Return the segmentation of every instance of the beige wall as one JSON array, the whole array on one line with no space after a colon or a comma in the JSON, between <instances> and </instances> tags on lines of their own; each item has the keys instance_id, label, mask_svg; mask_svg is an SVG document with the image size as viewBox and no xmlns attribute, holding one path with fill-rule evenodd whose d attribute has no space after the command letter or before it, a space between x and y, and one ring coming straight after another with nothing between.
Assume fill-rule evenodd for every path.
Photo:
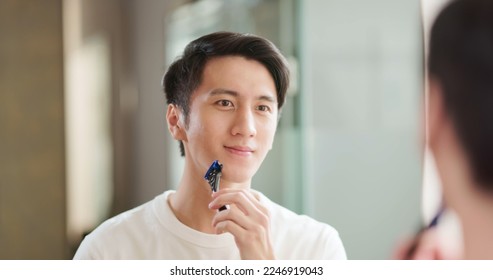
<instances>
[{"instance_id":1,"label":"beige wall","mask_svg":"<svg viewBox=\"0 0 493 280\"><path fill-rule=\"evenodd\" d=\"M62 5L61 0L30 1L2 0L0 4L0 259L61 259L67 257L65 230L65 189L64 164L63 97L62 26Z\"/></svg>"}]
</instances>

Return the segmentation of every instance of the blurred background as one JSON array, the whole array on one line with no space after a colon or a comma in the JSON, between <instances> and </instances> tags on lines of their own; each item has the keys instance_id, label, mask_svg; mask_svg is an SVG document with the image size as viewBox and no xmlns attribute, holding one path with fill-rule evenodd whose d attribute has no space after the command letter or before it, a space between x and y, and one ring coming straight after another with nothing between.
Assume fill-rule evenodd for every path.
<instances>
[{"instance_id":1,"label":"blurred background","mask_svg":"<svg viewBox=\"0 0 493 280\"><path fill-rule=\"evenodd\" d=\"M432 17L426 6L415 0L144 0L0 0L0 259L71 259L83 236L107 218L141 204L177 185L183 164L178 151L178 144L168 134L165 119L166 104L160 81L167 67L191 40L210 32L224 30L253 33L268 38L277 45L288 59L292 70L292 83L272 150L254 179L253 187L263 192L274 201L298 213L307 214L336 228L344 243L349 259L388 259L401 234L415 231L422 217L424 67L424 23Z\"/></svg>"}]
</instances>

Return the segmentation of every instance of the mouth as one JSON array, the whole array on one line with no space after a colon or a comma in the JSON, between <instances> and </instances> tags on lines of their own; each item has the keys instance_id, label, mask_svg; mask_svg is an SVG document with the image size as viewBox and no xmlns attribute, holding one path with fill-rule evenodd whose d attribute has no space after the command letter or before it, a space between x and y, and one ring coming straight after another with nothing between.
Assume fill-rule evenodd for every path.
<instances>
[{"instance_id":1,"label":"mouth","mask_svg":"<svg viewBox=\"0 0 493 280\"><path fill-rule=\"evenodd\" d=\"M229 152L236 155L243 156L249 156L253 154L254 152L255 151L251 148L247 146L224 146L225 149Z\"/></svg>"}]
</instances>

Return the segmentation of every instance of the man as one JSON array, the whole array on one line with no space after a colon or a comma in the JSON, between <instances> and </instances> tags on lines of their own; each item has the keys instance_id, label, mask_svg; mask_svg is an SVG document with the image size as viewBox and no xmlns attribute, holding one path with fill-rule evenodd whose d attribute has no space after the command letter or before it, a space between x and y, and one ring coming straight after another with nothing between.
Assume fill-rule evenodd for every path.
<instances>
[{"instance_id":1,"label":"man","mask_svg":"<svg viewBox=\"0 0 493 280\"><path fill-rule=\"evenodd\" d=\"M336 229L305 216L298 215L274 203L260 193L251 189L251 181L272 146L278 120L289 83L289 72L285 59L274 45L265 39L256 36L224 32L220 32L204 36L190 43L185 49L183 55L170 66L164 77L163 83L168 105L166 117L169 130L173 137L180 142L180 150L185 159L185 167L177 191L167 191L148 203L119 215L105 222L85 238L74 258L113 259L345 259L346 255ZM220 190L214 194L203 176L215 159L223 165ZM224 205L230 206L227 210L217 211Z\"/></svg>"},{"instance_id":2,"label":"man","mask_svg":"<svg viewBox=\"0 0 493 280\"><path fill-rule=\"evenodd\" d=\"M493 0L459 0L450 2L441 12L434 23L431 32L428 68L429 72L429 145L435 157L438 172L442 182L445 205L455 210L462 224L463 236L463 254L460 258L471 259L493 259L493 120ZM416 252L411 258L444 258L440 248L437 244L435 233L431 230L424 237Z\"/></svg>"}]
</instances>

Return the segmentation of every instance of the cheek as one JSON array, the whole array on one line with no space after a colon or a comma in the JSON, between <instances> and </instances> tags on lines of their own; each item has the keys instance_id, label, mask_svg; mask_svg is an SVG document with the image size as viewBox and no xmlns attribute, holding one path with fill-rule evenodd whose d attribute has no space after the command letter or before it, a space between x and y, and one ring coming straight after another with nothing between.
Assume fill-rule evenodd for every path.
<instances>
[{"instance_id":1,"label":"cheek","mask_svg":"<svg viewBox=\"0 0 493 280\"><path fill-rule=\"evenodd\" d=\"M200 139L200 138L203 133L203 128L199 120L195 117L190 117L189 120L186 131L187 139L190 142L195 142L197 138Z\"/></svg>"},{"instance_id":2,"label":"cheek","mask_svg":"<svg viewBox=\"0 0 493 280\"><path fill-rule=\"evenodd\" d=\"M262 139L266 145L265 145L269 151L272 147L275 135L276 134L277 124L275 121L274 123L270 123L262 127L262 135L263 135Z\"/></svg>"},{"instance_id":3,"label":"cheek","mask_svg":"<svg viewBox=\"0 0 493 280\"><path fill-rule=\"evenodd\" d=\"M203 114L198 114L191 118L188 129L188 134L189 140L193 139L204 144L209 143L211 139L214 139L218 135L225 125L220 122L222 120L214 119L211 115Z\"/></svg>"},{"instance_id":4,"label":"cheek","mask_svg":"<svg viewBox=\"0 0 493 280\"><path fill-rule=\"evenodd\" d=\"M196 123L189 126L187 134L190 141L197 140L195 141L200 141L200 139L205 139L203 138L207 137L207 133L204 126L202 124Z\"/></svg>"}]
</instances>

